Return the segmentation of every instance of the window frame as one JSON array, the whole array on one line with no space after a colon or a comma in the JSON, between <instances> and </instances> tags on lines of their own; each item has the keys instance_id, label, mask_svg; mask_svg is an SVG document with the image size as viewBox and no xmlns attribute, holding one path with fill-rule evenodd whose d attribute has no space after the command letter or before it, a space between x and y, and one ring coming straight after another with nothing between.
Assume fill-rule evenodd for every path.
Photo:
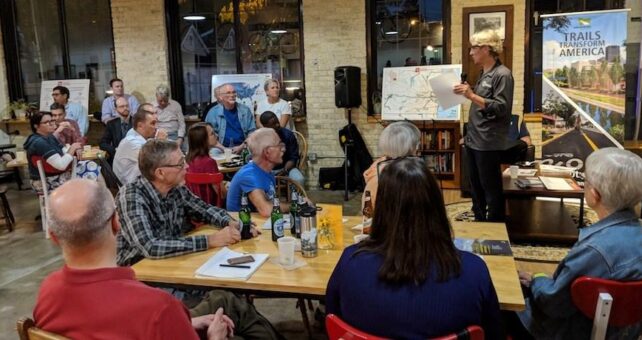
<instances>
[{"instance_id":1,"label":"window frame","mask_svg":"<svg viewBox=\"0 0 642 340\"><path fill-rule=\"evenodd\" d=\"M167 29L167 36L169 75L169 79L172 99L184 104L185 102L185 85L183 76L183 64L180 44L176 43L180 41L180 26L181 20L179 6L177 0L164 0L165 6L165 22ZM302 90L303 94L302 103L304 112L306 112L305 64L304 37L304 28L302 6L302 0L298 0L298 9L297 13L299 22L299 39L302 80ZM241 34L236 34L235 54L236 70L237 74L244 74L241 48L243 43ZM235 32L241 32L239 5L242 0L232 0L234 20L233 24ZM282 84L283 89L286 87Z\"/></svg>"},{"instance_id":2,"label":"window frame","mask_svg":"<svg viewBox=\"0 0 642 340\"><path fill-rule=\"evenodd\" d=\"M365 0L366 4L366 50L367 54L366 63L366 71L367 77L366 82L367 92L367 116L372 117L379 117L374 112L372 99L373 93L377 90L378 74L376 67L377 63L376 39L377 35L377 29L375 24L376 12L376 1ZM449 0L442 0L442 18L443 34L442 38L443 54L442 64L451 64L451 43L450 39L451 5Z\"/></svg>"},{"instance_id":3,"label":"window frame","mask_svg":"<svg viewBox=\"0 0 642 340\"><path fill-rule=\"evenodd\" d=\"M10 101L14 101L24 98L25 91L22 79L22 66L20 63L20 55L16 25L17 5L15 0L5 0L3 4L6 10L0 11L0 28L2 31L2 38L5 60L5 65L8 91ZM71 79L71 66L69 51L69 38L66 19L66 0L57 0L57 5L58 11L57 16L60 34L64 75L64 79ZM115 45L113 34L113 25L111 5L111 0L107 0L109 4L109 22L111 22L112 38L112 49ZM114 77L117 73L116 63L112 60L112 70ZM113 60L115 55L111 53ZM41 79L42 82L49 79Z\"/></svg>"}]
</instances>

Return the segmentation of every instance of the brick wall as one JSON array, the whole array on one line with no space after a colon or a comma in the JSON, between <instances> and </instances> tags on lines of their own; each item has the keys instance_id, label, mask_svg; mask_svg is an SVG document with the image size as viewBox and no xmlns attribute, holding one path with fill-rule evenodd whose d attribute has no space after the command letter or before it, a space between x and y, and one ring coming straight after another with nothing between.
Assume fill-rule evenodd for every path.
<instances>
[{"instance_id":1,"label":"brick wall","mask_svg":"<svg viewBox=\"0 0 642 340\"><path fill-rule=\"evenodd\" d=\"M125 82L125 91L136 96L141 103L150 101L155 99L154 95L156 86L162 83L169 84L166 30L164 16L164 0L156 0L139 1L134 0L111 0L113 32L117 71L117 76Z\"/></svg>"},{"instance_id":2,"label":"brick wall","mask_svg":"<svg viewBox=\"0 0 642 340\"><path fill-rule=\"evenodd\" d=\"M316 153L322 157L343 157L343 152L339 146L338 131L347 124L345 110L336 108L334 101L334 67L345 65L361 67L362 103L361 109L353 109L352 120L358 127L372 155L377 155L376 144L382 129L378 123L367 123L366 97L366 60L365 1L343 1L333 0L321 1L303 0L303 13L306 91L307 105L307 132L304 132L308 138L309 152ZM307 172L308 184L315 188L318 182L317 177L320 167L341 166L343 159L321 159L309 168Z\"/></svg>"}]
</instances>

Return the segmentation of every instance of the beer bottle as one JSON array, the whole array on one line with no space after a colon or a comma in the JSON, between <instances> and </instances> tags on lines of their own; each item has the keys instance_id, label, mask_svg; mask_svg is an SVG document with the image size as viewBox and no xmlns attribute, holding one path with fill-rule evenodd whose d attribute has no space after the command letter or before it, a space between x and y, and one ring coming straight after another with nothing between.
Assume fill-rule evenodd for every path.
<instances>
[{"instance_id":1,"label":"beer bottle","mask_svg":"<svg viewBox=\"0 0 642 340\"><path fill-rule=\"evenodd\" d=\"M273 204L273 209L271 215L272 237L272 241L276 241L280 238L284 236L283 223L284 225L283 215L280 209L280 203L278 197L274 197Z\"/></svg>"},{"instance_id":2,"label":"beer bottle","mask_svg":"<svg viewBox=\"0 0 642 340\"><path fill-rule=\"evenodd\" d=\"M247 194L243 192L241 200L241 207L239 211L239 218L241 226L241 239L248 239L252 238L251 229L251 212L249 207L248 202Z\"/></svg>"},{"instance_id":3,"label":"beer bottle","mask_svg":"<svg viewBox=\"0 0 642 340\"><path fill-rule=\"evenodd\" d=\"M300 237L300 235L297 235L297 225L296 220L298 213L298 195L297 191L293 188L291 190L290 219L291 233L291 236L296 237Z\"/></svg>"},{"instance_id":4,"label":"beer bottle","mask_svg":"<svg viewBox=\"0 0 642 340\"><path fill-rule=\"evenodd\" d=\"M245 164L249 163L249 162L251 158L250 152L247 146L248 145L245 145L241 153L241 159L243 164L245 165Z\"/></svg>"},{"instance_id":5,"label":"beer bottle","mask_svg":"<svg viewBox=\"0 0 642 340\"><path fill-rule=\"evenodd\" d=\"M301 237L301 210L308 205L305 201L305 197L299 193L298 197L297 208L297 213L295 218L296 230L296 237L299 238Z\"/></svg>"}]
</instances>

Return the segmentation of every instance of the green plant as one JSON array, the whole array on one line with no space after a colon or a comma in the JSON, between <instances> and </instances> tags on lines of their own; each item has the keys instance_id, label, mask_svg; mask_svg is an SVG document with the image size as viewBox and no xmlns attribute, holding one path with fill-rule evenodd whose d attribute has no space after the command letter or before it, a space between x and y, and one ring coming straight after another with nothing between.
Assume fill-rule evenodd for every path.
<instances>
[{"instance_id":1,"label":"green plant","mask_svg":"<svg viewBox=\"0 0 642 340\"><path fill-rule=\"evenodd\" d=\"M21 99L14 101L9 104L9 109L12 111L16 111L29 109L30 103L27 103L24 99Z\"/></svg>"}]
</instances>

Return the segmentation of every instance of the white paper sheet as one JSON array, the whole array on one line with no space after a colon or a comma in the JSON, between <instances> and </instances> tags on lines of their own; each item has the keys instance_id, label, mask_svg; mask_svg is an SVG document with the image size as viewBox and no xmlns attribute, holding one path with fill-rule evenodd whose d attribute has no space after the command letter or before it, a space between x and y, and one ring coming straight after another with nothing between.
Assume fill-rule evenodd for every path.
<instances>
[{"instance_id":1,"label":"white paper sheet","mask_svg":"<svg viewBox=\"0 0 642 340\"><path fill-rule=\"evenodd\" d=\"M226 247L224 247L214 255L200 267L195 272L196 276L203 276L233 279L241 279L245 280L249 279L254 272L266 261L269 256L268 254L245 254L233 251ZM227 260L231 258L243 256L245 255L251 255L255 260L254 262L242 264L244 266L250 266L250 268L221 267L220 264L228 264Z\"/></svg>"},{"instance_id":2,"label":"white paper sheet","mask_svg":"<svg viewBox=\"0 0 642 340\"><path fill-rule=\"evenodd\" d=\"M566 179L562 178L554 177L548 177L540 176L539 178L542 182L548 191L549 190L574 190L574 188L568 183Z\"/></svg>"},{"instance_id":3,"label":"white paper sheet","mask_svg":"<svg viewBox=\"0 0 642 340\"><path fill-rule=\"evenodd\" d=\"M454 106L464 103L467 99L462 95L455 94L453 91L454 86L461 83L460 77L454 73L442 73L442 74L429 79L430 85L434 93L441 108L448 109Z\"/></svg>"}]
</instances>

